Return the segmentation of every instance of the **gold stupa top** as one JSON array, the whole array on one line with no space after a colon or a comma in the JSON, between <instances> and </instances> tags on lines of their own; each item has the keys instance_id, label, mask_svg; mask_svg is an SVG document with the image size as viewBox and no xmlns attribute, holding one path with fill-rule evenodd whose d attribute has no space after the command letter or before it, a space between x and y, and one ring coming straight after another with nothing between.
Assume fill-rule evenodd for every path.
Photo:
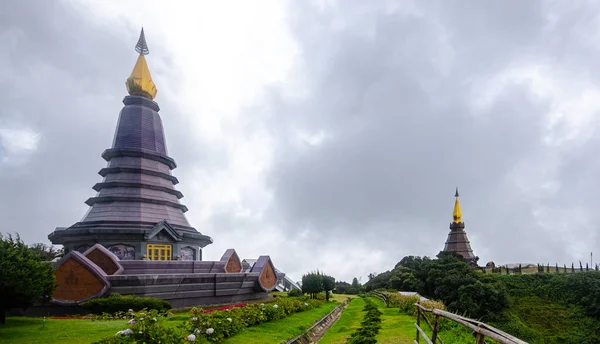
<instances>
[{"instance_id":1,"label":"gold stupa top","mask_svg":"<svg viewBox=\"0 0 600 344\"><path fill-rule=\"evenodd\" d=\"M462 214L459 201L459 197L458 188L456 188L455 199L455 203L453 213L453 221L454 223L458 223L462 222Z\"/></svg>"},{"instance_id":2,"label":"gold stupa top","mask_svg":"<svg viewBox=\"0 0 600 344\"><path fill-rule=\"evenodd\" d=\"M131 74L126 82L126 87L129 94L133 95L146 97L152 99L156 98L157 91L156 87L152 80L147 63L145 59L145 55L149 54L148 46L147 45L143 28L142 28L140 36L136 45L135 50L140 54Z\"/></svg>"}]
</instances>

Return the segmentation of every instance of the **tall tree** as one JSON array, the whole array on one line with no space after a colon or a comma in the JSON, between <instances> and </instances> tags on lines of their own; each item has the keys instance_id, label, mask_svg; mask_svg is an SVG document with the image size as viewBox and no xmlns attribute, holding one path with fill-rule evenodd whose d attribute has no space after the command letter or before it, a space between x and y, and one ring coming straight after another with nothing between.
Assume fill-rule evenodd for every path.
<instances>
[{"instance_id":1,"label":"tall tree","mask_svg":"<svg viewBox=\"0 0 600 344\"><path fill-rule=\"evenodd\" d=\"M323 288L326 294L326 301L329 301L329 294L336 286L334 277L326 275L322 275L322 280Z\"/></svg>"},{"instance_id":2,"label":"tall tree","mask_svg":"<svg viewBox=\"0 0 600 344\"><path fill-rule=\"evenodd\" d=\"M323 292L323 280L321 275L318 271L316 272L312 272L302 276L302 292L307 293L314 299L318 293Z\"/></svg>"},{"instance_id":3,"label":"tall tree","mask_svg":"<svg viewBox=\"0 0 600 344\"><path fill-rule=\"evenodd\" d=\"M5 323L5 312L13 308L25 308L30 306L39 301L45 301L49 299L53 293L56 286L51 264L41 261L39 256L22 241L18 235L15 239L10 235L3 237L0 233L0 323Z\"/></svg>"}]
</instances>

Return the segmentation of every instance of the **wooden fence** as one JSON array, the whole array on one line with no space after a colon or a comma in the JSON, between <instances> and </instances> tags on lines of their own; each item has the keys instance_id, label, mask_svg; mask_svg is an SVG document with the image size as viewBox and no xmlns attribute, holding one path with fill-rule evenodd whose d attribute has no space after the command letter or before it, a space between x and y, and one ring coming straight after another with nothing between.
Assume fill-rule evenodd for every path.
<instances>
[{"instance_id":1,"label":"wooden fence","mask_svg":"<svg viewBox=\"0 0 600 344\"><path fill-rule=\"evenodd\" d=\"M439 324L440 318L445 318L458 323L473 330L473 335L475 336L476 344L486 344L485 337L489 338L503 344L527 344L527 343L504 332L486 324L481 322L438 309L429 309L424 307L420 304L416 303L417 310L416 329L416 338L414 343L418 344L421 336L427 344L434 344L439 343L444 344L443 340L439 337ZM428 325L432 333L431 340L421 327L421 318ZM426 316L426 312L435 315L435 319L433 326Z\"/></svg>"},{"instance_id":2,"label":"wooden fence","mask_svg":"<svg viewBox=\"0 0 600 344\"><path fill-rule=\"evenodd\" d=\"M385 293L377 291L376 292L375 290L368 293L378 298L382 301L383 301L386 307L389 307L388 298L388 297Z\"/></svg>"}]
</instances>

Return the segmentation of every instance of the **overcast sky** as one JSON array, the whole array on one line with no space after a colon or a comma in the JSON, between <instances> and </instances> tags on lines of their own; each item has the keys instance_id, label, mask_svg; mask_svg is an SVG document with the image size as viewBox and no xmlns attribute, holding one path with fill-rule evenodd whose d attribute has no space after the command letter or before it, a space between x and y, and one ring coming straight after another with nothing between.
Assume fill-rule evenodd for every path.
<instances>
[{"instance_id":1,"label":"overcast sky","mask_svg":"<svg viewBox=\"0 0 600 344\"><path fill-rule=\"evenodd\" d=\"M600 5L593 1L315 1L178 1L0 0L0 232L19 233L27 243L44 242L56 226L69 226L80 220L88 208L84 201L95 194L91 187L102 179L97 173L106 163L99 155L110 146L125 91L125 82L137 58L134 47L143 24L150 51L147 60L155 82L170 155L179 163L175 173L191 225L215 240L204 251L205 260L218 259L227 248L235 248L243 259L268 253L277 267L297 280L304 273L317 268L344 280L390 269L405 255L434 256L443 248L452 214L454 188L458 185L467 233L480 263L567 263L589 260L592 250L600 257L600 121Z\"/></svg>"}]
</instances>

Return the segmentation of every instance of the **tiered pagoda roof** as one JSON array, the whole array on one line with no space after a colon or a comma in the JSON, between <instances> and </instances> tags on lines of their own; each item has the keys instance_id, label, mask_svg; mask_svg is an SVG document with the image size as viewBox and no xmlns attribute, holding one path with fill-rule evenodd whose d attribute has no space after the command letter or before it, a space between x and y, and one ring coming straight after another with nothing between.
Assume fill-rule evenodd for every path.
<instances>
[{"instance_id":1,"label":"tiered pagoda roof","mask_svg":"<svg viewBox=\"0 0 600 344\"><path fill-rule=\"evenodd\" d=\"M174 160L168 155L165 137L158 104L153 100L157 93L156 87L152 80L145 57L149 52L143 29L135 49L139 54L134 69L125 84L129 94L123 99L124 106L120 113L111 148L105 150L101 155L109 164L98 172L104 179L92 187L99 193L84 202L91 207L82 220L67 228L59 228L48 236L54 244L64 244L75 234L93 234L99 242L101 236L110 232L120 234L151 231L159 224L169 227L168 231L180 239L185 238L201 248L213 242L209 236L203 235L190 225L184 213L189 209L179 201L184 195L173 186L179 182L170 172L177 166ZM83 242L85 238L81 237L77 240Z\"/></svg>"}]
</instances>

